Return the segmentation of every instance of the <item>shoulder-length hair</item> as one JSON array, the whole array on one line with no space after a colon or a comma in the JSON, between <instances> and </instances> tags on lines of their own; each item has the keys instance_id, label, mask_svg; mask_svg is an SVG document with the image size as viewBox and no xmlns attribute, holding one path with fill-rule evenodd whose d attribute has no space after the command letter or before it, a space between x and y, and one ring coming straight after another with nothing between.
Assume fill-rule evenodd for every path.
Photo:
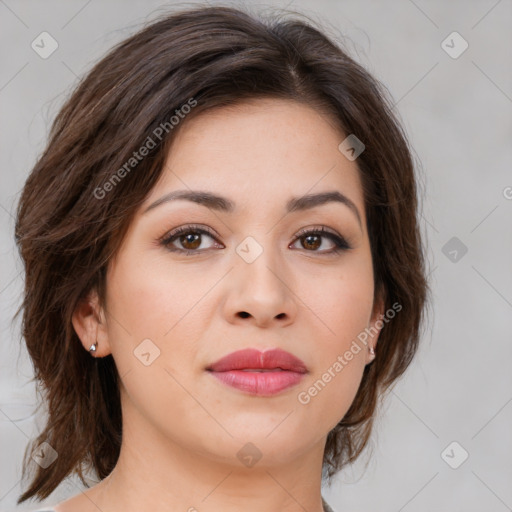
<instances>
[{"instance_id":1,"label":"shoulder-length hair","mask_svg":"<svg viewBox=\"0 0 512 512\"><path fill-rule=\"evenodd\" d=\"M330 37L299 17L274 17L269 20L231 7L198 7L165 15L114 47L81 81L55 117L47 144L26 181L18 206L15 237L24 264L25 284L22 306L22 333L34 367L34 378L41 386L48 419L43 432L26 447L22 477L35 468L30 485L18 499L18 504L34 496L46 499L66 476L77 473L85 485L83 470L93 470L101 480L114 469L121 449L122 424L118 374L112 355L94 359L83 347L70 322L76 305L94 288L104 301L106 268L120 246L133 215L161 175L165 158L175 134L188 119L210 109L231 105L247 99L268 98L290 99L307 104L330 116L345 135L354 134L366 147L356 161L362 180L374 271L375 295L385 298L385 309L399 303L402 311L382 328L377 359L365 367L360 387L347 413L327 437L322 470L328 479L358 457L368 443L379 396L405 371L416 353L428 287L425 274L423 249L418 222L417 188L410 148L383 86L341 49ZM47 467L35 467L31 457L44 441L60 455ZM135 162L134 153L146 144L148 155Z\"/></svg>"}]
</instances>

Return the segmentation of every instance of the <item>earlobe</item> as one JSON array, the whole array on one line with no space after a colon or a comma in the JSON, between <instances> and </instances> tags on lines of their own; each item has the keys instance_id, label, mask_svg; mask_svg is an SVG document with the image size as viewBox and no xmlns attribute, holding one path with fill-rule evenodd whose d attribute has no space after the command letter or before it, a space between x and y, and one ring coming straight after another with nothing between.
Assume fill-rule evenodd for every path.
<instances>
[{"instance_id":1,"label":"earlobe","mask_svg":"<svg viewBox=\"0 0 512 512\"><path fill-rule=\"evenodd\" d=\"M103 357L111 353L106 326L105 318L99 299L97 292L95 290L90 292L87 296L79 301L76 306L72 316L72 321L73 327L84 348L94 357Z\"/></svg>"},{"instance_id":2,"label":"earlobe","mask_svg":"<svg viewBox=\"0 0 512 512\"><path fill-rule=\"evenodd\" d=\"M383 326L382 318L384 317L385 300L380 296L375 302L370 322L368 329L369 329L370 335L368 343L368 347L367 360L366 364L368 364L374 360L376 356L376 347L377 343L380 333L380 331Z\"/></svg>"}]
</instances>

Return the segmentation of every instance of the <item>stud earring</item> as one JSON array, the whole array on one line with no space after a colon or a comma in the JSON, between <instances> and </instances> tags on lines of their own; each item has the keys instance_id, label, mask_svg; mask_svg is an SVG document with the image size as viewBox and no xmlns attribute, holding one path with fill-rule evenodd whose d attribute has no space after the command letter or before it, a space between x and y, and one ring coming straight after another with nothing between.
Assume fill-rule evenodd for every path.
<instances>
[{"instance_id":1,"label":"stud earring","mask_svg":"<svg viewBox=\"0 0 512 512\"><path fill-rule=\"evenodd\" d=\"M370 347L369 351L371 356L375 356L375 352L373 347Z\"/></svg>"},{"instance_id":2,"label":"stud earring","mask_svg":"<svg viewBox=\"0 0 512 512\"><path fill-rule=\"evenodd\" d=\"M89 350L91 353L95 353L97 348L97 342L93 343L95 344L92 344Z\"/></svg>"}]
</instances>

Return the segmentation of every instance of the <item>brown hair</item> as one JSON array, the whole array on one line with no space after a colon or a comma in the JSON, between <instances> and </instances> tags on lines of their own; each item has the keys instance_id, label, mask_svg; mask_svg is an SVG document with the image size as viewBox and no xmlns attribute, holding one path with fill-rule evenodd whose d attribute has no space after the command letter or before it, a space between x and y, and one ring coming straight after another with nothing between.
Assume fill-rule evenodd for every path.
<instances>
[{"instance_id":1,"label":"brown hair","mask_svg":"<svg viewBox=\"0 0 512 512\"><path fill-rule=\"evenodd\" d=\"M163 171L163 163L175 133L190 118L204 111L259 97L290 99L321 108L335 120L343 133L356 135L366 146L357 160L364 192L375 279L375 296L383 296L386 308L398 303L403 310L382 328L377 359L365 367L362 381L353 403L339 424L328 434L323 468L329 479L346 464L355 460L367 445L379 396L405 371L416 353L428 289L425 275L422 243L418 223L417 189L410 149L383 87L318 28L296 17L267 19L231 7L200 7L165 15L114 47L81 81L54 119L47 146L27 178L18 206L15 236L25 268L25 293L18 313L23 312L22 333L34 366L34 379L41 384L48 415L44 430L26 449L22 477L27 475L31 456L40 444L47 441L60 456L46 468L38 466L28 489L18 498L18 504L34 496L46 499L64 478L76 471L85 485L83 469L93 469L101 480L112 471L120 454L122 422L117 370L112 355L94 359L83 347L72 327L71 316L78 302L94 288L104 302L106 269L119 247L134 214ZM164 125L168 128L158 145L128 173L119 171L148 138ZM170 129L169 119L192 99L197 103L182 123Z\"/></svg>"}]
</instances>

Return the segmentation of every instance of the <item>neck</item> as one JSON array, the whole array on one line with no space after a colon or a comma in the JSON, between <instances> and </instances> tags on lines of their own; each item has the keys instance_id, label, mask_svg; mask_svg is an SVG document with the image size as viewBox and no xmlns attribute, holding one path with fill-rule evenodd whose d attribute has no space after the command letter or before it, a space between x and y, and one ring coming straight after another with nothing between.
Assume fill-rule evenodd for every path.
<instances>
[{"instance_id":1,"label":"neck","mask_svg":"<svg viewBox=\"0 0 512 512\"><path fill-rule=\"evenodd\" d=\"M280 452L270 457L263 456L251 466L250 456L246 458L248 465L244 466L236 455L242 448L250 452L248 445L240 442L234 444L237 448L233 451L235 455L222 458L203 449L199 444L191 447L165 436L138 414L130 410L130 420L124 424L122 444L119 459L112 473L87 493L90 500L101 510L122 510L126 512L147 510L158 511L180 510L190 512L204 511L211 512L255 512L263 510L270 512L323 512L321 489L322 461L326 438L322 437L315 445L292 456Z\"/></svg>"}]
</instances>

